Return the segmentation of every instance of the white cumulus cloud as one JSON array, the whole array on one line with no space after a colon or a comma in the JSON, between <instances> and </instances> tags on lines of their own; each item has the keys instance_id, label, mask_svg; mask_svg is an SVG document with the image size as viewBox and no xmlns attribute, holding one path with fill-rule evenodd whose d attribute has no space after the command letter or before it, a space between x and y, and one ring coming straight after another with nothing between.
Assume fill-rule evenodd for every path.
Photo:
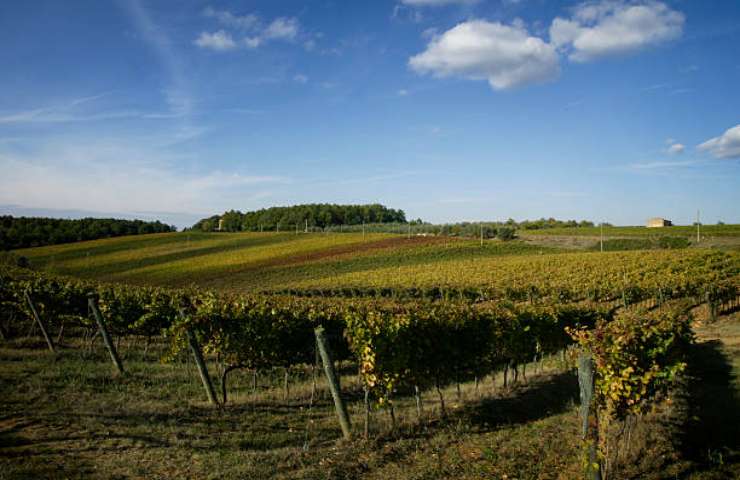
<instances>
[{"instance_id":1,"label":"white cumulus cloud","mask_svg":"<svg viewBox=\"0 0 740 480\"><path fill-rule=\"evenodd\" d=\"M233 39L231 35L223 30L220 30L212 33L202 32L194 42L198 47L220 51L224 51L233 49L236 47L236 43Z\"/></svg>"},{"instance_id":2,"label":"white cumulus cloud","mask_svg":"<svg viewBox=\"0 0 740 480\"><path fill-rule=\"evenodd\" d=\"M740 158L740 125L737 125L728 129L720 136L712 138L701 144L697 148L700 150L709 152L716 157L721 158Z\"/></svg>"},{"instance_id":3,"label":"white cumulus cloud","mask_svg":"<svg viewBox=\"0 0 740 480\"><path fill-rule=\"evenodd\" d=\"M685 20L685 15L660 2L650 0L638 2L604 0L593 3L584 3L576 7L571 18L567 19L558 17L553 20L549 31L551 44L568 53L570 59L577 62L584 62L603 57L630 53L675 39L681 36Z\"/></svg>"},{"instance_id":4,"label":"white cumulus cloud","mask_svg":"<svg viewBox=\"0 0 740 480\"><path fill-rule=\"evenodd\" d=\"M685 145L682 144L672 139L668 139L666 142L667 146L665 152L670 155L675 155L682 154L685 150Z\"/></svg>"},{"instance_id":5,"label":"white cumulus cloud","mask_svg":"<svg viewBox=\"0 0 740 480\"><path fill-rule=\"evenodd\" d=\"M539 83L555 78L559 73L559 62L557 53L555 48L541 39L530 35L520 21L510 25L482 20L471 20L460 24L445 32L432 38L425 51L410 58L409 66L418 73L429 73L439 77L455 76L477 80L487 80L493 89L501 90L533 83Z\"/></svg>"}]
</instances>

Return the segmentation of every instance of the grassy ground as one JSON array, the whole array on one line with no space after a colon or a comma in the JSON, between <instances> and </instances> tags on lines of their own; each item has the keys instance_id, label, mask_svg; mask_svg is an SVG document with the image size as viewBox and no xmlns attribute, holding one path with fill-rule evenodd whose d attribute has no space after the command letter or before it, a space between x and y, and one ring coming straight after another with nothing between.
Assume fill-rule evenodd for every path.
<instances>
[{"instance_id":1,"label":"grassy ground","mask_svg":"<svg viewBox=\"0 0 740 480\"><path fill-rule=\"evenodd\" d=\"M656 236L672 236L696 238L696 226L675 226L659 228L649 228L641 226L620 226L618 227L603 227L603 234L607 237L633 237ZM517 233L525 236L550 235L578 236L599 237L602 231L600 227L559 228L532 230L525 230ZM734 224L730 225L701 225L701 236L708 239L714 237L740 237L740 225Z\"/></svg>"},{"instance_id":2,"label":"grassy ground","mask_svg":"<svg viewBox=\"0 0 740 480\"><path fill-rule=\"evenodd\" d=\"M45 351L41 342L21 339L0 347L0 399L0 479L50 478L196 478L387 479L486 478L509 479L573 479L580 471L576 376L562 370L557 359L549 359L536 375L530 364L528 381L504 390L501 376L484 378L477 391L472 383L462 385L459 398L454 385L444 390L449 417L442 419L437 393L424 392L422 420L417 417L413 396L396 398L397 425L394 430L385 411L377 411L372 415L370 440L339 441L340 434L324 380L319 377L316 399L311 407L311 374L309 370L292 371L288 399L284 398L281 371L261 372L254 391L251 372L231 373L228 404L222 410L205 404L202 386L186 356L181 363L163 365L142 356L141 347L124 342L120 348L129 374L123 377L114 376L108 358L97 344L91 352L81 343L69 344L56 358ZM666 432L656 420L646 422L646 441L638 444L627 458L627 478L669 478L686 468L681 463L671 463L676 456ZM363 416L361 395L351 368L345 368L342 381L356 433L361 430ZM216 364L210 361L211 373L217 374Z\"/></svg>"},{"instance_id":3,"label":"grassy ground","mask_svg":"<svg viewBox=\"0 0 740 480\"><path fill-rule=\"evenodd\" d=\"M444 392L451 417L442 422L436 394L424 393L424 420L418 421L412 399L399 397L396 408L397 426L393 431L387 413L380 411L373 414L370 441L338 442L340 434L324 380L319 376L316 402L310 407L311 377L309 370L292 372L288 400L284 398L281 371L259 373L256 391L252 389L253 375L249 372L231 373L229 401L223 411L208 405L193 366L186 357L182 363L163 365L142 357L141 349L124 343L121 348L128 374L122 378L112 375L112 366L99 347L90 352L80 344L68 345L56 358L46 352L38 341L20 340L0 347L2 413L0 417L0 478L358 478L442 478L452 474L460 478L478 478L480 474L507 475L511 478L542 478L539 472L547 472L547 478L567 478L577 467L576 419L573 401L576 390L573 376L553 369L511 389L503 390L500 379L485 379L477 396L473 384L462 385L460 399L453 387ZM363 413L356 378L345 370L342 380L356 430L361 431ZM217 373L216 364L210 362L211 373Z\"/></svg>"},{"instance_id":4,"label":"grassy ground","mask_svg":"<svg viewBox=\"0 0 740 480\"><path fill-rule=\"evenodd\" d=\"M740 317L737 313L733 316L725 317L714 323L700 322L695 328L697 340L691 360L687 393L690 409L689 420L683 433L683 447L685 456L693 460L694 465L688 478L713 479L740 478Z\"/></svg>"},{"instance_id":5,"label":"grassy ground","mask_svg":"<svg viewBox=\"0 0 740 480\"><path fill-rule=\"evenodd\" d=\"M67 342L56 356L50 355L38 339L19 338L0 345L0 479L53 478L124 478L428 479L576 479L581 469L577 411L577 384L574 374L563 369L558 356L547 358L543 365L527 366L528 378L504 389L502 375L484 377L477 388L473 382L443 389L448 415L443 419L436 391L423 392L423 416L418 418L413 397L402 393L395 399L396 427L385 410L373 412L369 440L342 441L326 384L318 374L316 394L312 403L312 374L309 367L291 370L287 398L283 385L283 370L263 371L255 379L251 371L232 371L228 386L229 400L223 409L208 405L194 366L187 355L170 365L155 361L164 351L156 345L144 354L140 341L124 339L119 346L128 374L117 377L101 345L78 340ZM668 401L639 422L613 469L615 479L715 479L740 478L738 451L738 375L740 367L740 319L736 317L698 328L698 339L687 384ZM341 380L357 438L361 436L364 413L353 365L343 365ZM211 358L208 365L214 380L219 376L218 364Z\"/></svg>"}]
</instances>

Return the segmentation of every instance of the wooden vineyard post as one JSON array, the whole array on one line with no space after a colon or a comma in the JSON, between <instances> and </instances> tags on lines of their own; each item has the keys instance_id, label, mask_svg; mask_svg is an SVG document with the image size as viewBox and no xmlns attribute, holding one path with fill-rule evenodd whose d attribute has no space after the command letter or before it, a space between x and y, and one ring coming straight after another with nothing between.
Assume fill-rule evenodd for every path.
<instances>
[{"instance_id":1,"label":"wooden vineyard post","mask_svg":"<svg viewBox=\"0 0 740 480\"><path fill-rule=\"evenodd\" d=\"M25 299L32 314L41 331L50 351L55 354L55 348L41 319L35 307L28 291L25 291L24 294Z\"/></svg>"},{"instance_id":2,"label":"wooden vineyard post","mask_svg":"<svg viewBox=\"0 0 740 480\"><path fill-rule=\"evenodd\" d=\"M209 400L210 404L218 404L213 386L205 363L200 348L194 335L189 328L187 331L188 342L195 359L198 370Z\"/></svg>"},{"instance_id":3,"label":"wooden vineyard post","mask_svg":"<svg viewBox=\"0 0 740 480\"><path fill-rule=\"evenodd\" d=\"M88 302L89 308L92 313L97 324L101 335L108 350L114 365L120 374L124 374L124 369L122 363L105 324L103 316L99 309L97 301L98 301L97 295L93 294L88 294Z\"/></svg>"},{"instance_id":4,"label":"wooden vineyard post","mask_svg":"<svg viewBox=\"0 0 740 480\"><path fill-rule=\"evenodd\" d=\"M708 307L709 315L709 321L713 323L717 321L718 302L712 297L711 293L708 289L705 294L705 299Z\"/></svg>"},{"instance_id":5,"label":"wooden vineyard post","mask_svg":"<svg viewBox=\"0 0 740 480\"><path fill-rule=\"evenodd\" d=\"M326 337L324 327L320 326L315 328L315 335L319 351L324 369L335 405L337 414L344 438L348 440L351 438L351 428L350 421L345 404L341 396L341 391L339 379L336 374L330 349Z\"/></svg>"},{"instance_id":6,"label":"wooden vineyard post","mask_svg":"<svg viewBox=\"0 0 740 480\"><path fill-rule=\"evenodd\" d=\"M421 419L423 410L422 403L421 394L418 385L414 385L414 393L416 404L417 416L420 420Z\"/></svg>"},{"instance_id":7,"label":"wooden vineyard post","mask_svg":"<svg viewBox=\"0 0 740 480\"><path fill-rule=\"evenodd\" d=\"M586 456L585 461L584 478L587 480L601 480L600 465L597 458L598 430L598 421L593 400L595 383L595 369L593 360L591 354L586 352L581 352L578 359L578 377L580 393L580 406L581 432L584 443Z\"/></svg>"},{"instance_id":8,"label":"wooden vineyard post","mask_svg":"<svg viewBox=\"0 0 740 480\"><path fill-rule=\"evenodd\" d=\"M369 396L369 388L366 386L363 387L364 393L364 439L368 440L369 436L370 416L371 411L370 407Z\"/></svg>"},{"instance_id":9,"label":"wooden vineyard post","mask_svg":"<svg viewBox=\"0 0 740 480\"><path fill-rule=\"evenodd\" d=\"M202 382L207 394L210 404L218 405L218 403L214 389L199 345L195 336L191 329L187 328L186 332L189 346L193 354ZM181 308L180 313L181 316L184 320L186 316L185 308Z\"/></svg>"}]
</instances>

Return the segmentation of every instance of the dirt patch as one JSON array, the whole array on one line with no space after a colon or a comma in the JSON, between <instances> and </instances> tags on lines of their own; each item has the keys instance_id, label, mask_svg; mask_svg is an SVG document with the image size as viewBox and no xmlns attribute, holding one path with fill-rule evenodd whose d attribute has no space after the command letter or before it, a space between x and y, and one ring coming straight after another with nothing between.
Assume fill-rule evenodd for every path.
<instances>
[{"instance_id":1,"label":"dirt patch","mask_svg":"<svg viewBox=\"0 0 740 480\"><path fill-rule=\"evenodd\" d=\"M526 243L532 245L579 250L584 250L592 247L599 242L600 237L556 235L532 235L520 234L521 240Z\"/></svg>"}]
</instances>

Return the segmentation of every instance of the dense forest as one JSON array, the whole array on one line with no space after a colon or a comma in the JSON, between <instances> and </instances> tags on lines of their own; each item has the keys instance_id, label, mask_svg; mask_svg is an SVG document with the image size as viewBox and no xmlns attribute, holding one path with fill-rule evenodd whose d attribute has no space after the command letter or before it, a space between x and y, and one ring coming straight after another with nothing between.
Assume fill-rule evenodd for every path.
<instances>
[{"instance_id":1,"label":"dense forest","mask_svg":"<svg viewBox=\"0 0 740 480\"><path fill-rule=\"evenodd\" d=\"M0 216L0 250L5 250L73 242L128 235L169 232L176 231L175 227L164 224L159 221L149 222L138 220L87 218L73 220L36 217L15 217L9 216Z\"/></svg>"},{"instance_id":2,"label":"dense forest","mask_svg":"<svg viewBox=\"0 0 740 480\"><path fill-rule=\"evenodd\" d=\"M244 213L233 210L201 220L191 227L196 230L211 231L218 230L220 220L223 220L220 230L229 232L248 231L275 230L279 228L286 230L309 227L322 229L327 227L343 225L358 225L364 223L406 223L404 211L391 209L379 204L357 205L315 204L305 204L285 207L273 207Z\"/></svg>"}]
</instances>

